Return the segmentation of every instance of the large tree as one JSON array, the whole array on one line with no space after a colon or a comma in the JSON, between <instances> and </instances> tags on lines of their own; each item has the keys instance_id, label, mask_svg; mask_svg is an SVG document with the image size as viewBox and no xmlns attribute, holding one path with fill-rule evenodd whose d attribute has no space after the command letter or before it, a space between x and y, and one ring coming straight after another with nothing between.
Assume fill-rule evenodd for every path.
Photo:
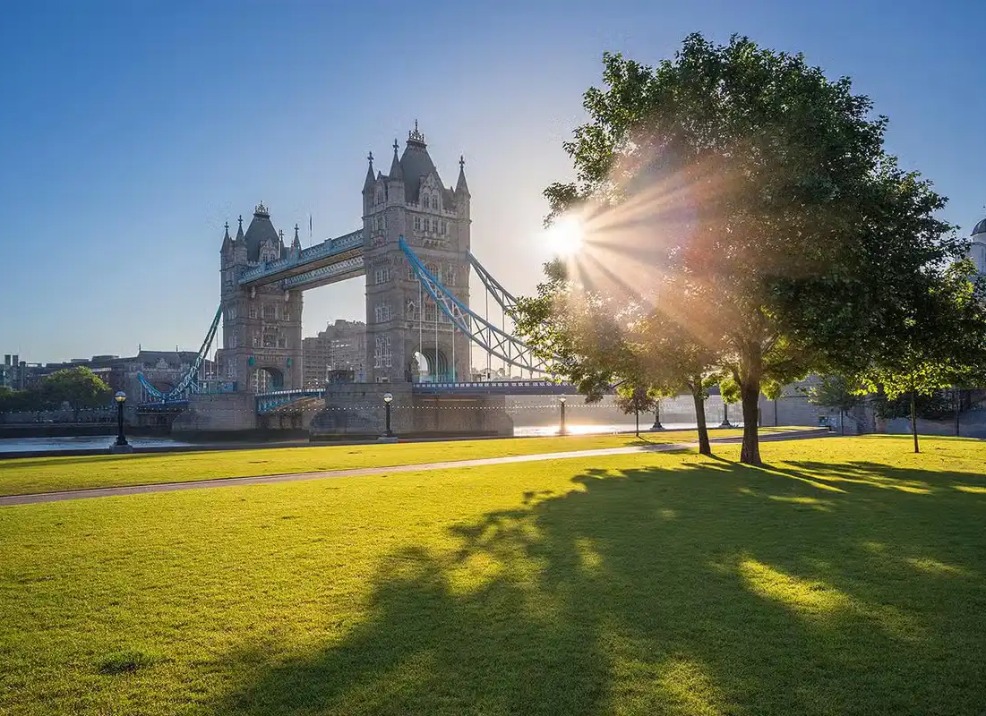
<instances>
[{"instance_id":1,"label":"large tree","mask_svg":"<svg viewBox=\"0 0 986 716\"><path fill-rule=\"evenodd\" d=\"M893 342L904 313L894 292L927 268L961 254L961 244L934 214L945 202L914 174L903 172L882 147L886 118L872 116L870 99L854 93L847 77L832 81L798 55L768 50L741 36L719 46L693 33L673 58L650 67L614 54L604 55L604 89L589 88L583 100L590 119L564 147L575 163L576 180L547 187L552 219L576 213L586 222L587 242L571 275L603 295L634 296L638 302L665 312L711 353L740 388L744 429L741 461L759 465L758 404L763 385L777 386L821 367L860 371L874 352Z\"/></svg>"},{"instance_id":2,"label":"large tree","mask_svg":"<svg viewBox=\"0 0 986 716\"><path fill-rule=\"evenodd\" d=\"M66 401L73 409L77 420L79 410L108 405L110 398L110 388L104 380L86 366L59 370L45 377L41 385L41 391L50 404L57 405Z\"/></svg>"}]
</instances>

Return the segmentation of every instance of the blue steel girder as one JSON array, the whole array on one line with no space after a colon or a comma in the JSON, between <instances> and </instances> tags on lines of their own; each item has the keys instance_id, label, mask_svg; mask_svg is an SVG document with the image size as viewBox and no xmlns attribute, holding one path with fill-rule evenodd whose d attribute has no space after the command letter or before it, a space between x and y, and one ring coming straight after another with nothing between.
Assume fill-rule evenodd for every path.
<instances>
[{"instance_id":1,"label":"blue steel girder","mask_svg":"<svg viewBox=\"0 0 986 716\"><path fill-rule=\"evenodd\" d=\"M516 306L517 300L478 260L471 252L468 252L468 259L487 291L506 314L512 317Z\"/></svg>"},{"instance_id":2,"label":"blue steel girder","mask_svg":"<svg viewBox=\"0 0 986 716\"><path fill-rule=\"evenodd\" d=\"M140 371L137 375L137 379L146 391L152 396L159 399L163 402L173 401L179 398L187 399L189 392L195 392L198 386L199 371L216 335L222 315L222 306L220 305L214 317L196 357L189 369L174 388L167 392L160 391L151 384Z\"/></svg>"},{"instance_id":3,"label":"blue steel girder","mask_svg":"<svg viewBox=\"0 0 986 716\"><path fill-rule=\"evenodd\" d=\"M297 400L309 398L324 398L325 393L324 389L298 389L296 390L287 390L275 391L256 395L256 412L259 414L264 414L272 412L283 406L287 405Z\"/></svg>"},{"instance_id":4,"label":"blue steel girder","mask_svg":"<svg viewBox=\"0 0 986 716\"><path fill-rule=\"evenodd\" d=\"M534 373L545 375L551 374L548 363L535 355L534 351L522 341L493 324L473 311L461 301L432 274L428 270L406 242L402 235L399 239L399 246L408 260L419 281L440 309L451 321L453 325L465 334L485 351L514 367Z\"/></svg>"},{"instance_id":5,"label":"blue steel girder","mask_svg":"<svg viewBox=\"0 0 986 716\"><path fill-rule=\"evenodd\" d=\"M302 250L296 254L280 260L260 265L245 271L240 277L238 282L241 287L259 286L279 282L351 259L362 256L363 246L363 231L360 229Z\"/></svg>"}]
</instances>

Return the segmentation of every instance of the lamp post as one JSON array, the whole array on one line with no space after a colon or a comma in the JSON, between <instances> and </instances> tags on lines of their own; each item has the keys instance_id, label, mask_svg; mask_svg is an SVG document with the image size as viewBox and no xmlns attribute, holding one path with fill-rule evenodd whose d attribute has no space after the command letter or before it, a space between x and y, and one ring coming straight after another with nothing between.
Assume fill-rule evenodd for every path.
<instances>
[{"instance_id":1,"label":"lamp post","mask_svg":"<svg viewBox=\"0 0 986 716\"><path fill-rule=\"evenodd\" d=\"M659 431L664 430L663 426L660 420L660 400L657 400L655 404L655 419L653 424L651 428L652 431Z\"/></svg>"},{"instance_id":2,"label":"lamp post","mask_svg":"<svg viewBox=\"0 0 986 716\"><path fill-rule=\"evenodd\" d=\"M118 433L115 445L120 446L126 446L128 443L124 434L124 405L127 398L125 391L118 391L115 395L115 400L117 404L118 412L117 410Z\"/></svg>"},{"instance_id":3,"label":"lamp post","mask_svg":"<svg viewBox=\"0 0 986 716\"><path fill-rule=\"evenodd\" d=\"M117 404L117 412L118 434L115 442L110 447L111 453L129 453L133 451L133 447L127 442L124 432L124 407L127 397L125 392L120 391L115 394L114 398Z\"/></svg>"},{"instance_id":4,"label":"lamp post","mask_svg":"<svg viewBox=\"0 0 986 716\"><path fill-rule=\"evenodd\" d=\"M719 427L722 428L729 428L733 427L728 418L728 404L724 400L723 405L724 414L723 416L723 420Z\"/></svg>"},{"instance_id":5,"label":"lamp post","mask_svg":"<svg viewBox=\"0 0 986 716\"><path fill-rule=\"evenodd\" d=\"M565 414L566 400L566 396L562 396L559 398L560 412L560 427L559 434L563 436L567 434L566 427L566 418Z\"/></svg>"},{"instance_id":6,"label":"lamp post","mask_svg":"<svg viewBox=\"0 0 986 716\"><path fill-rule=\"evenodd\" d=\"M382 396L385 404L385 437L389 438L394 437L391 428L391 404L393 400L393 396L389 391Z\"/></svg>"}]
</instances>

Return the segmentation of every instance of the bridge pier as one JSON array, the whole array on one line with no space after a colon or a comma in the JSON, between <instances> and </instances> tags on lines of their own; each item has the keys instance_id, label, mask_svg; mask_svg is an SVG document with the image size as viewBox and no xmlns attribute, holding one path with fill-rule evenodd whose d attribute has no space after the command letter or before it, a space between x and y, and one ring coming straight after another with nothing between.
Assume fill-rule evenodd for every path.
<instances>
[{"instance_id":1,"label":"bridge pier","mask_svg":"<svg viewBox=\"0 0 986 716\"><path fill-rule=\"evenodd\" d=\"M256 400L254 394L243 392L219 394L194 394L189 397L188 408L174 419L172 426L172 435L177 438L186 437L199 437L206 435L224 434L232 437L238 433L243 434L257 429Z\"/></svg>"},{"instance_id":2,"label":"bridge pier","mask_svg":"<svg viewBox=\"0 0 986 716\"><path fill-rule=\"evenodd\" d=\"M465 394L447 395L415 395L411 383L349 383L326 385L325 408L314 417L309 428L312 440L326 440L365 437L377 437L385 433L385 404L382 396L388 392L393 395L392 410L392 430L399 437L459 437L512 436L513 423L506 410L506 397L502 395Z\"/></svg>"}]
</instances>

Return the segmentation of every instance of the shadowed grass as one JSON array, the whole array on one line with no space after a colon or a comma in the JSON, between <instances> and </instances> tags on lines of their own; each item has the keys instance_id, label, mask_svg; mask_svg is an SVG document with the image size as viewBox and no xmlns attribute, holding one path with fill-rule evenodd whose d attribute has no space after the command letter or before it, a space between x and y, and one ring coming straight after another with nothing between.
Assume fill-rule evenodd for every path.
<instances>
[{"instance_id":1,"label":"shadowed grass","mask_svg":"<svg viewBox=\"0 0 986 716\"><path fill-rule=\"evenodd\" d=\"M277 448L161 454L105 455L9 459L0 461L0 495L9 495L103 487L190 481L195 480L412 464L489 457L509 456L662 443L697 441L695 430L642 433L641 439L628 434L409 443ZM722 430L711 433L718 438L741 435L739 430Z\"/></svg>"},{"instance_id":2,"label":"shadowed grass","mask_svg":"<svg viewBox=\"0 0 986 716\"><path fill-rule=\"evenodd\" d=\"M926 453L910 456L906 437L898 440L837 439L763 444L764 470L737 465L738 446L722 447L719 460L691 454L650 454L101 499L0 508L0 713L21 715L74 713L302 715L319 714L808 714L982 714L986 599L986 495L955 488L986 486L981 470L986 447L975 441L926 439ZM152 663L108 676L101 672L109 659L126 652L157 655Z\"/></svg>"}]
</instances>

